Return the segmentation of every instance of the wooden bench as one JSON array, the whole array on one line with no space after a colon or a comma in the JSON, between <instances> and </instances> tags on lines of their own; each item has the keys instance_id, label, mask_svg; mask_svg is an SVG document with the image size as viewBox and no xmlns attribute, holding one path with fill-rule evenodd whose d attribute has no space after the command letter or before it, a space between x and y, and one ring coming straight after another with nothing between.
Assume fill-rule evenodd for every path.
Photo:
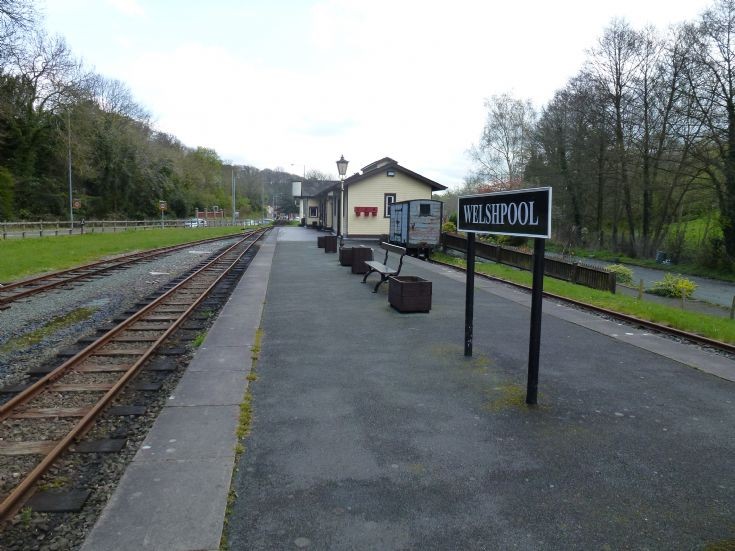
<instances>
[{"instance_id":1,"label":"wooden bench","mask_svg":"<svg viewBox=\"0 0 735 551\"><path fill-rule=\"evenodd\" d=\"M366 283L367 278L373 273L378 273L381 277L380 281L376 284L373 293L377 293L378 289L383 282L387 281L389 277L399 275L402 267L403 258L406 253L406 248L395 245L385 242L381 242L380 247L386 251L384 259L382 263L375 261L365 261L364 264L370 269L363 278L362 283ZM400 255L397 267L388 266L388 260L390 252L396 255Z\"/></svg>"}]
</instances>

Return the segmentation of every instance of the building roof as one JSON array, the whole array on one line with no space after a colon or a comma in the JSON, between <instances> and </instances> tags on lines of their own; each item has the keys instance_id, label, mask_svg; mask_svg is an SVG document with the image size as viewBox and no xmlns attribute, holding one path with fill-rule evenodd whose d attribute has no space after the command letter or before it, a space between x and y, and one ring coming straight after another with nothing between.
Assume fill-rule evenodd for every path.
<instances>
[{"instance_id":1,"label":"building roof","mask_svg":"<svg viewBox=\"0 0 735 551\"><path fill-rule=\"evenodd\" d=\"M300 197L314 197L331 188L340 183L339 182L328 180L320 181L308 180L301 182L301 193Z\"/></svg>"},{"instance_id":2,"label":"building roof","mask_svg":"<svg viewBox=\"0 0 735 551\"><path fill-rule=\"evenodd\" d=\"M432 191L439 191L447 189L447 187L408 169L398 164L398 162L388 156L369 164L362 168L362 171L354 174L344 180L345 187L356 183L371 177L383 171L392 170L403 173L416 180L422 182L431 187ZM339 188L339 181L334 187L324 191Z\"/></svg>"}]
</instances>

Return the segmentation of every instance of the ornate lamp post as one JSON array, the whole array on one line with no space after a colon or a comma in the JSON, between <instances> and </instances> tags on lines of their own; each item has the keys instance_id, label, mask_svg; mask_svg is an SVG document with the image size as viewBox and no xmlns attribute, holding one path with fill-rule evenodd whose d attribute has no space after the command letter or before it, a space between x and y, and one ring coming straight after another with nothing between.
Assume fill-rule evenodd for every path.
<instances>
[{"instance_id":1,"label":"ornate lamp post","mask_svg":"<svg viewBox=\"0 0 735 551\"><path fill-rule=\"evenodd\" d=\"M338 212L338 235L341 248L343 244L342 225L342 212L344 209L343 201L344 191L344 177L346 173L348 162L342 154L341 157L336 163L340 177L340 198Z\"/></svg>"}]
</instances>

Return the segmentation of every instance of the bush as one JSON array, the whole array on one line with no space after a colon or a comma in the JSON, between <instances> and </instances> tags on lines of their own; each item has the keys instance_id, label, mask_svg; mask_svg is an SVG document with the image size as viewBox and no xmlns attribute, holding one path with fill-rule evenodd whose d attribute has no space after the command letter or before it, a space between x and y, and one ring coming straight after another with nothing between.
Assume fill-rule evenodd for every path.
<instances>
[{"instance_id":1,"label":"bush","mask_svg":"<svg viewBox=\"0 0 735 551\"><path fill-rule=\"evenodd\" d=\"M655 282L653 288L647 291L660 296L679 298L689 298L693 293L697 286L694 282L685 278L679 274L675 275L666 273L663 280Z\"/></svg>"},{"instance_id":2,"label":"bush","mask_svg":"<svg viewBox=\"0 0 735 551\"><path fill-rule=\"evenodd\" d=\"M633 283L633 273L632 269L620 264L614 264L606 267L606 270L615 274L616 282L617 284L630 285Z\"/></svg>"},{"instance_id":3,"label":"bush","mask_svg":"<svg viewBox=\"0 0 735 551\"><path fill-rule=\"evenodd\" d=\"M443 232L456 232L456 226L454 222L448 221L443 224L441 230Z\"/></svg>"}]
</instances>

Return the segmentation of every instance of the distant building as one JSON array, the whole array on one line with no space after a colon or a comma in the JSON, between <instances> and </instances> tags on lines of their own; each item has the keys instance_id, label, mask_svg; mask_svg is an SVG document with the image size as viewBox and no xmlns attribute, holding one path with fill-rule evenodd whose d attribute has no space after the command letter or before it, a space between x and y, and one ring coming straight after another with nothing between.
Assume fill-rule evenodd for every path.
<instances>
[{"instance_id":1,"label":"distant building","mask_svg":"<svg viewBox=\"0 0 735 551\"><path fill-rule=\"evenodd\" d=\"M325 227L323 207L322 206L320 196L323 192L339 183L332 181L303 181L303 182L292 182L292 194L299 207L299 219L304 218L307 226L315 225Z\"/></svg>"},{"instance_id":2,"label":"distant building","mask_svg":"<svg viewBox=\"0 0 735 551\"><path fill-rule=\"evenodd\" d=\"M381 234L389 234L389 206L395 202L416 199L431 199L434 192L445 190L446 187L400 165L393 158L385 157L366 166L359 172L345 179L344 184L344 208L342 212L342 233L347 238L378 238ZM340 182L307 182L302 184L298 197L294 194L301 202L301 208L306 214L308 226L314 222L323 227L337 232L340 195ZM303 184L316 184L310 188Z\"/></svg>"}]
</instances>

